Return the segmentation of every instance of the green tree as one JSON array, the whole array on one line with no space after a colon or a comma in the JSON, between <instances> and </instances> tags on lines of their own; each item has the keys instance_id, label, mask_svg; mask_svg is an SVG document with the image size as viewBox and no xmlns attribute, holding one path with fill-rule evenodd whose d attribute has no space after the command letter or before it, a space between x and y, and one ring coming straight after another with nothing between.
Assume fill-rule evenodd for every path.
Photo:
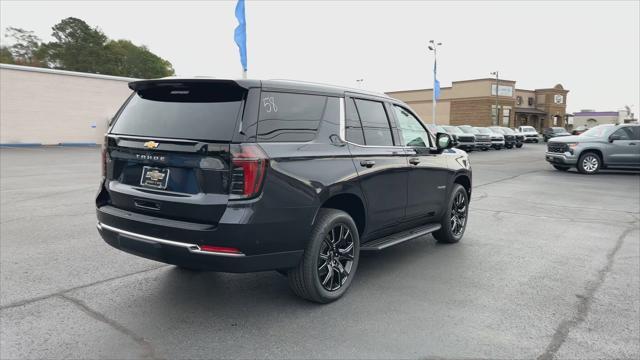
<instances>
[{"instance_id":1,"label":"green tree","mask_svg":"<svg viewBox=\"0 0 640 360\"><path fill-rule=\"evenodd\" d=\"M106 53L105 48L108 38L98 29L90 27L85 21L76 18L70 17L53 26L52 36L56 41L45 44L44 49L47 61L51 67L74 71L96 73L102 73L104 69L104 62Z\"/></svg>"},{"instance_id":2,"label":"green tree","mask_svg":"<svg viewBox=\"0 0 640 360\"><path fill-rule=\"evenodd\" d=\"M32 66L42 66L43 64L40 58L41 39L36 36L33 31L29 31L19 28L7 27L5 37L11 38L15 41L10 47L4 47L3 52L7 51L10 53L14 63L16 64ZM3 63L5 56L3 53Z\"/></svg>"},{"instance_id":3,"label":"green tree","mask_svg":"<svg viewBox=\"0 0 640 360\"><path fill-rule=\"evenodd\" d=\"M106 43L107 57L106 71L110 74L114 75L141 78L155 78L173 75L174 71L170 62L159 57L151 52L144 46L137 46L128 40L113 40Z\"/></svg>"},{"instance_id":4,"label":"green tree","mask_svg":"<svg viewBox=\"0 0 640 360\"><path fill-rule=\"evenodd\" d=\"M0 63L11 64L15 64L15 61L9 47L5 46L0 46Z\"/></svg>"},{"instance_id":5,"label":"green tree","mask_svg":"<svg viewBox=\"0 0 640 360\"><path fill-rule=\"evenodd\" d=\"M141 78L152 78L169 76L175 74L171 63L154 54L146 46L137 46L128 40L110 40L100 29L92 27L82 20L77 18L70 17L62 20L52 28L54 41L44 43L30 31L17 28L7 28L7 37L14 38L14 44L0 49L2 57L0 61L25 65L46 67L73 71Z\"/></svg>"}]
</instances>

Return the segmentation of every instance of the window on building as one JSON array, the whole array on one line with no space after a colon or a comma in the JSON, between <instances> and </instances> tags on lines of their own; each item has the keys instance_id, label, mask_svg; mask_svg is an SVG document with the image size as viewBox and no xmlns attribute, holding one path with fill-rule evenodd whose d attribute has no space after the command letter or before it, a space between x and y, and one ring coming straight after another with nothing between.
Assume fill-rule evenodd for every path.
<instances>
[{"instance_id":1,"label":"window on building","mask_svg":"<svg viewBox=\"0 0 640 360\"><path fill-rule=\"evenodd\" d=\"M498 115L499 117L499 108L496 108L496 105L492 105L491 109L492 115L492 120L491 122L493 126L499 126Z\"/></svg>"},{"instance_id":2,"label":"window on building","mask_svg":"<svg viewBox=\"0 0 640 360\"><path fill-rule=\"evenodd\" d=\"M400 130L403 143L403 145L413 147L429 147L429 135L421 123L421 122L405 109L399 106L394 105L394 108L398 122L398 126Z\"/></svg>"},{"instance_id":3,"label":"window on building","mask_svg":"<svg viewBox=\"0 0 640 360\"><path fill-rule=\"evenodd\" d=\"M516 99L516 103L517 105L521 105L522 103L522 98L521 96L517 96Z\"/></svg>"},{"instance_id":4,"label":"window on building","mask_svg":"<svg viewBox=\"0 0 640 360\"><path fill-rule=\"evenodd\" d=\"M532 97L528 97L528 106L533 106L534 104L534 98Z\"/></svg>"},{"instance_id":5,"label":"window on building","mask_svg":"<svg viewBox=\"0 0 640 360\"><path fill-rule=\"evenodd\" d=\"M357 110L361 121L366 145L381 146L393 146L393 139L387 115L383 105L381 102L358 99L355 100Z\"/></svg>"},{"instance_id":6,"label":"window on building","mask_svg":"<svg viewBox=\"0 0 640 360\"><path fill-rule=\"evenodd\" d=\"M502 119L502 126L507 127L509 128L511 107L505 106L504 108L503 106Z\"/></svg>"}]
</instances>

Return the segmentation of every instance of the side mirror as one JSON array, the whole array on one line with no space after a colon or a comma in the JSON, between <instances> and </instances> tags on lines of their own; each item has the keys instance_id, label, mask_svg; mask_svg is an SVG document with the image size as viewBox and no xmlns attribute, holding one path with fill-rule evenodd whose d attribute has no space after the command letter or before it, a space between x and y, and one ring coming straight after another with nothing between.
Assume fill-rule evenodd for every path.
<instances>
[{"instance_id":1,"label":"side mirror","mask_svg":"<svg viewBox=\"0 0 640 360\"><path fill-rule=\"evenodd\" d=\"M436 137L437 147L438 151L443 151L443 150L451 148L453 146L453 142L449 134L445 133L437 133Z\"/></svg>"},{"instance_id":2,"label":"side mirror","mask_svg":"<svg viewBox=\"0 0 640 360\"><path fill-rule=\"evenodd\" d=\"M609 142L612 142L616 140L621 140L621 136L619 135L613 134L609 136Z\"/></svg>"}]
</instances>

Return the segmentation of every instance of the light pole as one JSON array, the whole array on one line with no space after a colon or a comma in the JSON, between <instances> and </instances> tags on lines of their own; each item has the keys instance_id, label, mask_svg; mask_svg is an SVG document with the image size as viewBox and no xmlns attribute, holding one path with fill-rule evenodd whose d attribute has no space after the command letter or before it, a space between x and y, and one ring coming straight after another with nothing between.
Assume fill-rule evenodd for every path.
<instances>
[{"instance_id":1,"label":"light pole","mask_svg":"<svg viewBox=\"0 0 640 360\"><path fill-rule=\"evenodd\" d=\"M437 47L443 44L440 42L435 43L435 40L429 40L428 49L434 53L434 59L433 78L432 101L432 121L433 125L436 125L436 105L437 101L436 90L436 86L438 89L439 94L439 83L436 78L437 72Z\"/></svg>"},{"instance_id":2,"label":"light pole","mask_svg":"<svg viewBox=\"0 0 640 360\"><path fill-rule=\"evenodd\" d=\"M491 75L495 75L496 79L496 96L495 115L495 121L494 126L500 126L499 119L499 71L495 71L490 73Z\"/></svg>"}]
</instances>

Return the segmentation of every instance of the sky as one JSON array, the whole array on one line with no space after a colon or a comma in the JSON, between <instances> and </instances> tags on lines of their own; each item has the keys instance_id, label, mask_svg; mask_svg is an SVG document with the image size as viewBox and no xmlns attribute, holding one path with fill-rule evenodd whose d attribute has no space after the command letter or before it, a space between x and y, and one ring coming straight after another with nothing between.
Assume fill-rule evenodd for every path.
<instances>
[{"instance_id":1,"label":"sky","mask_svg":"<svg viewBox=\"0 0 640 360\"><path fill-rule=\"evenodd\" d=\"M442 86L450 86L452 81L490 77L490 73L497 70L502 78L516 81L516 87L526 89L549 88L559 83L570 91L567 97L567 111L572 112L582 109L615 110L631 104L633 113L640 114L640 1L540 1L536 2L434 1L247 1L246 8L249 79L294 79L363 88L381 92L432 87L433 54L428 51L427 44L431 38L444 44L438 48L438 77ZM149 49L172 63L178 75L208 75L220 78L240 78L242 71L233 35L237 22L234 15L236 1L17 1L1 0L0 5L0 43L11 44L3 29L10 26L32 30L45 41L51 40L51 27L65 17L77 17L102 30L109 38L130 40Z\"/></svg>"}]
</instances>

